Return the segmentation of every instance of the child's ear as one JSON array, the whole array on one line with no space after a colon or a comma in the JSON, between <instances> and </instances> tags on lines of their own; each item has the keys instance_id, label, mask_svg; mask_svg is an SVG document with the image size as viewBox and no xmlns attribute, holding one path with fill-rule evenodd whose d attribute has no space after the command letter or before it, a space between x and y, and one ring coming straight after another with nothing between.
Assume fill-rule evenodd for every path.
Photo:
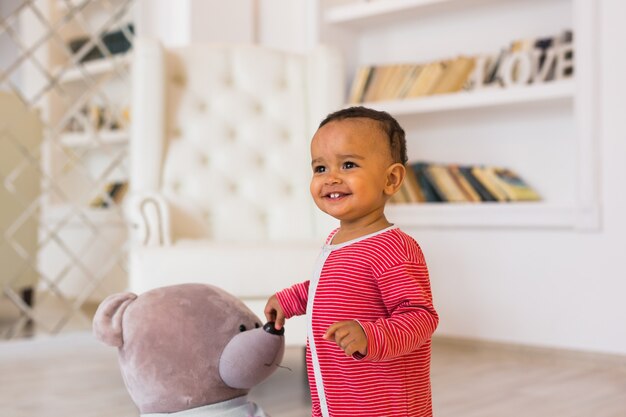
<instances>
[{"instance_id":1,"label":"child's ear","mask_svg":"<svg viewBox=\"0 0 626 417\"><path fill-rule=\"evenodd\" d=\"M395 163L387 169L387 177L386 184L384 190L384 195L391 196L397 192L401 186L403 181L406 174L406 169L404 165L400 163Z\"/></svg>"}]
</instances>

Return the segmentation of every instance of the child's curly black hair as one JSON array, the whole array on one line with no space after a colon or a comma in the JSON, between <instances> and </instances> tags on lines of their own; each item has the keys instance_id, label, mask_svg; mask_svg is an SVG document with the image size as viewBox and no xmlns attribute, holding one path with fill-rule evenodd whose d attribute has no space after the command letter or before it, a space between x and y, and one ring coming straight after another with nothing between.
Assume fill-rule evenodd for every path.
<instances>
[{"instance_id":1,"label":"child's curly black hair","mask_svg":"<svg viewBox=\"0 0 626 417\"><path fill-rule=\"evenodd\" d=\"M351 118L365 118L377 121L388 137L391 154L394 163L399 163L406 164L408 160L407 154L405 132L396 119L388 113L361 106L355 106L336 111L330 114L320 123L319 128L332 121L341 120Z\"/></svg>"}]
</instances>

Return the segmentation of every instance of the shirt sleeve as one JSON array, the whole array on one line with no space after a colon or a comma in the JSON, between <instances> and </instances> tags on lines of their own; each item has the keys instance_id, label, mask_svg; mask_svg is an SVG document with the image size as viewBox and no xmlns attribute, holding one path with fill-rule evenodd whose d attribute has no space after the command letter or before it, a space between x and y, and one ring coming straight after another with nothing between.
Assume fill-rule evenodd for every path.
<instances>
[{"instance_id":1,"label":"shirt sleeve","mask_svg":"<svg viewBox=\"0 0 626 417\"><path fill-rule=\"evenodd\" d=\"M307 303L308 299L309 285L310 281L307 281L293 285L293 286L275 293L286 317L286 318L290 318L294 316L302 315L306 314Z\"/></svg>"},{"instance_id":2,"label":"shirt sleeve","mask_svg":"<svg viewBox=\"0 0 626 417\"><path fill-rule=\"evenodd\" d=\"M368 342L367 355L363 356L359 355L354 358L369 361L381 361L403 355L416 350L426 342L430 340L438 324L438 316L433 306L428 271L425 263L407 261L385 271L378 279L378 283L384 305L389 313L387 317L371 322L358 321L366 335Z\"/></svg>"}]
</instances>

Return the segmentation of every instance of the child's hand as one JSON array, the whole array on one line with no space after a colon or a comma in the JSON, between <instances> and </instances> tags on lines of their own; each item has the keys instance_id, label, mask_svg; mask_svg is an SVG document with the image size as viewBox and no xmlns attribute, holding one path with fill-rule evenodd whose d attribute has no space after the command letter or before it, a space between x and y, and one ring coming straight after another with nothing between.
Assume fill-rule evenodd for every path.
<instances>
[{"instance_id":1,"label":"child's hand","mask_svg":"<svg viewBox=\"0 0 626 417\"><path fill-rule=\"evenodd\" d=\"M344 351L347 356L351 356L357 352L364 356L367 354L367 338L364 331L358 322L354 320L336 322L329 327L323 337L325 340L334 340L340 348Z\"/></svg>"},{"instance_id":2,"label":"child's hand","mask_svg":"<svg viewBox=\"0 0 626 417\"><path fill-rule=\"evenodd\" d=\"M264 312L267 321L271 321L275 323L274 326L276 330L280 330L283 326L285 322L285 315L280 304L276 295L272 295L268 300L265 307Z\"/></svg>"}]
</instances>

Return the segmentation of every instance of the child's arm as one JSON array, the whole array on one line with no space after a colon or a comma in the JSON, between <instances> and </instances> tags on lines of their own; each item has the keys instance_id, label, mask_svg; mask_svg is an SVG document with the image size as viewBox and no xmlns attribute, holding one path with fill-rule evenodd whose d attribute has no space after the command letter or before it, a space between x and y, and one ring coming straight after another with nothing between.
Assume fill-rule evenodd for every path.
<instances>
[{"instance_id":1,"label":"child's arm","mask_svg":"<svg viewBox=\"0 0 626 417\"><path fill-rule=\"evenodd\" d=\"M309 281L305 282L293 285L293 286L278 292L269 298L264 311L267 320L275 322L276 329L280 330L284 324L285 319L295 316L305 314L308 299Z\"/></svg>"},{"instance_id":2,"label":"child's arm","mask_svg":"<svg viewBox=\"0 0 626 417\"><path fill-rule=\"evenodd\" d=\"M433 306L427 267L425 263L407 262L391 268L378 278L379 287L383 302L391 315L372 322L359 321L367 339L367 356L356 356L371 361L379 361L403 355L417 349L424 343L430 339L438 324L438 316Z\"/></svg>"}]
</instances>

